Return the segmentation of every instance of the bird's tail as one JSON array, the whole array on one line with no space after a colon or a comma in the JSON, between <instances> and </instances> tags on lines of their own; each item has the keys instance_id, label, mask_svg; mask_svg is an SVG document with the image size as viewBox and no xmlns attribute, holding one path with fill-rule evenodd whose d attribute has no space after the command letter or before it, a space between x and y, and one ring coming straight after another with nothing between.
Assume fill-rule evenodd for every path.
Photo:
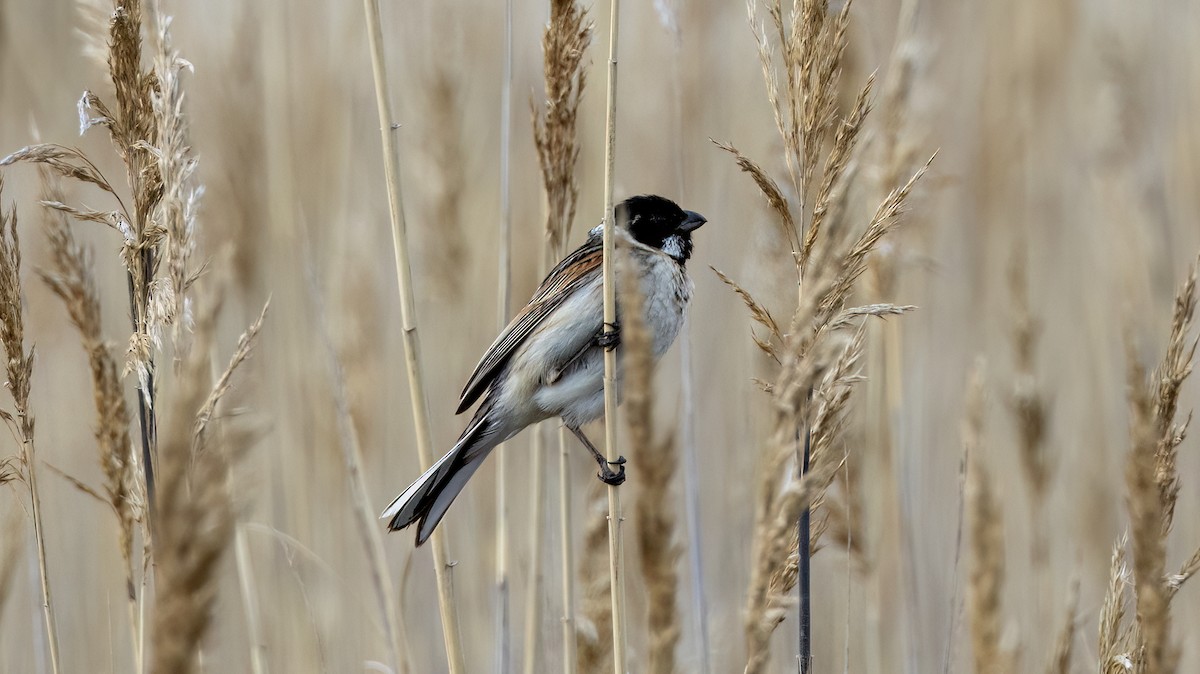
<instances>
[{"instance_id":1,"label":"bird's tail","mask_svg":"<svg viewBox=\"0 0 1200 674\"><path fill-rule=\"evenodd\" d=\"M488 416L482 409L472 421L453 448L438 460L413 483L394 499L381 515L380 519L389 519L388 528L392 531L403 529L419 521L416 536L416 545L420 546L428 539L454 500L493 448L502 441L490 427Z\"/></svg>"}]
</instances>

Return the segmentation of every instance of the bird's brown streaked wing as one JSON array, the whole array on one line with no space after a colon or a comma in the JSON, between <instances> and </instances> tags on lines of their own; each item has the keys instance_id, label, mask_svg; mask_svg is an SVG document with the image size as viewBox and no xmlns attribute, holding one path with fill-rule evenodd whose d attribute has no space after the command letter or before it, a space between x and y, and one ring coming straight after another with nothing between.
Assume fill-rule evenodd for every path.
<instances>
[{"instance_id":1,"label":"bird's brown streaked wing","mask_svg":"<svg viewBox=\"0 0 1200 674\"><path fill-rule=\"evenodd\" d=\"M588 284L595 274L599 273L602 263L602 243L600 237L590 237L586 243L562 260L548 275L539 286L531 300L513 319L487 350L470 377L460 397L460 402L456 413L462 413L477 401L515 351L553 310L580 288Z\"/></svg>"}]
</instances>

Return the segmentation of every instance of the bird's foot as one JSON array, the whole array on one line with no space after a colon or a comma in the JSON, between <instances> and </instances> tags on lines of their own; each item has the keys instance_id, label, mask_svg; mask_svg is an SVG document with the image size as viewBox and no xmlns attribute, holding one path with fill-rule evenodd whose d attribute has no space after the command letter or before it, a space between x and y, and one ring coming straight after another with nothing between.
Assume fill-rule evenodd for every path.
<instances>
[{"instance_id":1,"label":"bird's foot","mask_svg":"<svg viewBox=\"0 0 1200 674\"><path fill-rule=\"evenodd\" d=\"M621 456L614 461L605 461L600 464L600 472L597 474L601 481L608 485L615 486L621 485L625 480L625 467L626 461L625 457ZM617 466L617 470L614 471L610 466Z\"/></svg>"},{"instance_id":2,"label":"bird's foot","mask_svg":"<svg viewBox=\"0 0 1200 674\"><path fill-rule=\"evenodd\" d=\"M601 332L596 339L596 344L607 351L615 349L620 343L620 325L618 322L608 323L606 322Z\"/></svg>"}]
</instances>

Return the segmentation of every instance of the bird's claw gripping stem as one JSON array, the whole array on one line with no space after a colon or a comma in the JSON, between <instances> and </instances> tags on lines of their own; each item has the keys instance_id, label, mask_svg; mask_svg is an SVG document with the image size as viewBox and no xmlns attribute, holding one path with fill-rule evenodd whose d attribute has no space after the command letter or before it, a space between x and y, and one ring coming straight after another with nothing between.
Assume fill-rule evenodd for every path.
<instances>
[{"instance_id":1,"label":"bird's claw gripping stem","mask_svg":"<svg viewBox=\"0 0 1200 674\"><path fill-rule=\"evenodd\" d=\"M620 344L620 324L616 322L610 323L603 323L604 328L597 337L597 345L609 352L614 349Z\"/></svg>"}]
</instances>

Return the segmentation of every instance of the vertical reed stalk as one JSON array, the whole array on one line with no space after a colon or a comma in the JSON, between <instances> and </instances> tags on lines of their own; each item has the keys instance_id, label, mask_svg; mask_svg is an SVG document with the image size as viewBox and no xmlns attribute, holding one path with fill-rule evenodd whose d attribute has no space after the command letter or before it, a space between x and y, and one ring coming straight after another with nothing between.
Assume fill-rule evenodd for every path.
<instances>
[{"instance_id":1,"label":"vertical reed stalk","mask_svg":"<svg viewBox=\"0 0 1200 674\"><path fill-rule=\"evenodd\" d=\"M241 523L236 523L234 535L235 557L238 579L251 647L251 671L255 674L267 674L268 670L265 659L266 645L262 635L261 612L256 594L256 587L245 529Z\"/></svg>"},{"instance_id":2,"label":"vertical reed stalk","mask_svg":"<svg viewBox=\"0 0 1200 674\"><path fill-rule=\"evenodd\" d=\"M399 602L388 568L380 530L375 524L373 510L363 477L361 444L351 416L344 375L329 334L328 321L315 277L310 273L309 288L321 342L325 352L336 411L339 439L354 501L354 510L380 605L382 621L393 665L399 672L408 672L401 647L402 635L401 619L398 612Z\"/></svg>"},{"instance_id":3,"label":"vertical reed stalk","mask_svg":"<svg viewBox=\"0 0 1200 674\"><path fill-rule=\"evenodd\" d=\"M545 450L542 425L538 424L533 427L533 435L531 441L532 462L531 509L531 530L529 576L527 585L524 644L524 674L535 674L539 672L537 656L541 621L541 594L540 589L543 581L542 558L542 548L544 537L543 523L545 518L543 493L545 489L545 466L542 458Z\"/></svg>"},{"instance_id":4,"label":"vertical reed stalk","mask_svg":"<svg viewBox=\"0 0 1200 674\"><path fill-rule=\"evenodd\" d=\"M251 672L255 674L267 674L268 670L265 659L266 646L262 633L261 611L258 600L252 562L245 530L243 523L235 521L233 535L236 575L250 648ZM223 373L217 369L218 355L215 343L210 345L210 354L209 358L212 382L219 382ZM225 477L226 491L231 494L237 493L232 465L228 465ZM223 425L216 429L219 444L225 444ZM213 416L219 418L223 416L223 405L214 406ZM135 613L131 604L131 616Z\"/></svg>"},{"instance_id":5,"label":"vertical reed stalk","mask_svg":"<svg viewBox=\"0 0 1200 674\"><path fill-rule=\"evenodd\" d=\"M63 301L70 319L77 329L88 361L96 411L94 431L101 467L105 477L102 497L117 517L118 531L117 539L125 576L131 642L135 672L142 672L142 662L138 648L140 624L137 618L137 596L132 548L136 523L146 521L141 512L142 500L138 487L137 462L129 432L129 418L118 365L102 334L100 300L92 269L90 250L77 245L67 217L65 199L60 179L42 166L43 230L49 245L51 261L47 269L38 270L44 282Z\"/></svg>"},{"instance_id":6,"label":"vertical reed stalk","mask_svg":"<svg viewBox=\"0 0 1200 674\"><path fill-rule=\"evenodd\" d=\"M563 646L563 669L566 674L574 674L577 670L577 659L575 630L576 602L574 582L575 557L573 551L573 522L572 493L570 477L570 454L566 426L560 426L558 436L559 458L561 565L562 574L563 612L561 623Z\"/></svg>"},{"instance_id":7,"label":"vertical reed stalk","mask_svg":"<svg viewBox=\"0 0 1200 674\"><path fill-rule=\"evenodd\" d=\"M704 586L705 574L702 556L702 547L700 519L700 482L695 433L696 422L695 401L695 387L692 369L692 343L690 337L690 325L686 322L681 337L681 397L683 401L683 417L681 438L684 469L685 517L687 536L687 554L691 578L692 610L695 617L700 656L699 673L708 674L712 671L708 621L708 606Z\"/></svg>"},{"instance_id":8,"label":"vertical reed stalk","mask_svg":"<svg viewBox=\"0 0 1200 674\"><path fill-rule=\"evenodd\" d=\"M707 604L704 589L705 572L702 557L702 535L699 520L699 470L696 456L695 421L695 387L692 369L692 346L690 336L690 321L686 321L679 337L680 347L680 393L682 413L680 441L683 465L684 511L687 536L686 555L690 574L690 590L691 608L698 645L699 674L711 673ZM678 196L684 198L687 182L683 140L687 117L684 90L684 78L681 66L682 43L675 4L671 2L669 19L665 27L674 37L672 55L672 99L674 104L673 115L678 134L675 144L675 166Z\"/></svg>"},{"instance_id":9,"label":"vertical reed stalk","mask_svg":"<svg viewBox=\"0 0 1200 674\"><path fill-rule=\"evenodd\" d=\"M586 76L583 57L591 39L591 25L582 6L574 0L553 0L550 5L550 18L543 34L544 79L545 101L542 108L533 110L534 138L542 175L546 209L545 228L545 271L567 254L567 243L577 205L579 189L575 171L580 149L576 122ZM568 442L565 430L558 432L559 468L559 513L562 580L562 612L563 666L567 673L576 672L575 613L572 495ZM537 629L540 606L531 602L529 613L531 629ZM540 451L533 458L535 475L543 475L545 458ZM527 666L532 666L534 651L528 648ZM541 503L534 503L534 515L541 513ZM539 519L534 528L542 527Z\"/></svg>"},{"instance_id":10,"label":"vertical reed stalk","mask_svg":"<svg viewBox=\"0 0 1200 674\"><path fill-rule=\"evenodd\" d=\"M610 35L608 67L604 193L603 264L604 333L609 334L617 322L616 303L615 267L614 174L615 162L619 5L619 0L612 0L610 20ZM626 636L623 549L621 536L623 523L619 485L608 485L609 564L612 608L614 672L622 674L626 671ZM606 451L609 462L617 460L617 413L616 350L606 350L604 361L604 390Z\"/></svg>"},{"instance_id":11,"label":"vertical reed stalk","mask_svg":"<svg viewBox=\"0 0 1200 674\"><path fill-rule=\"evenodd\" d=\"M52 671L56 674L60 671L58 643L56 624L51 598L51 592L46 559L44 526L42 520L40 492L37 483L34 462L36 454L32 437L21 437L22 459L26 464L27 478L32 507L32 515L42 602L41 605L46 631ZM20 414L23 423L26 415Z\"/></svg>"},{"instance_id":12,"label":"vertical reed stalk","mask_svg":"<svg viewBox=\"0 0 1200 674\"><path fill-rule=\"evenodd\" d=\"M511 309L511 240L512 218L510 172L512 117L513 9L513 0L505 0L504 57L501 94L500 169L500 226L498 252L498 330L503 330L509 320ZM495 449L496 481L496 538L495 542L496 640L496 674L508 674L511 642L510 605L508 504L506 456L505 445L501 444Z\"/></svg>"},{"instance_id":13,"label":"vertical reed stalk","mask_svg":"<svg viewBox=\"0 0 1200 674\"><path fill-rule=\"evenodd\" d=\"M20 275L21 258L15 206L6 217L0 202L0 336L6 356L5 386L11 393L16 415L0 412L21 445L20 458L24 480L30 499L41 593L42 610L52 671L56 674L60 671L58 641L45 550L45 537L41 506L41 497L36 476L36 451L34 441L34 419L28 408L34 354L32 349L26 352L24 347L23 302ZM2 195L3 180L0 176L0 195Z\"/></svg>"},{"instance_id":14,"label":"vertical reed stalk","mask_svg":"<svg viewBox=\"0 0 1200 674\"><path fill-rule=\"evenodd\" d=\"M399 178L398 148L395 134L399 126L393 121L385 68L378 0L363 0L377 101L385 172L401 309L404 351L410 388L419 457L423 470L432 464L430 420L420 364L419 347L406 232ZM466 672L454 595L451 568L448 561L443 528L432 535L433 554L442 627L449 668L452 673Z\"/></svg>"}]
</instances>

